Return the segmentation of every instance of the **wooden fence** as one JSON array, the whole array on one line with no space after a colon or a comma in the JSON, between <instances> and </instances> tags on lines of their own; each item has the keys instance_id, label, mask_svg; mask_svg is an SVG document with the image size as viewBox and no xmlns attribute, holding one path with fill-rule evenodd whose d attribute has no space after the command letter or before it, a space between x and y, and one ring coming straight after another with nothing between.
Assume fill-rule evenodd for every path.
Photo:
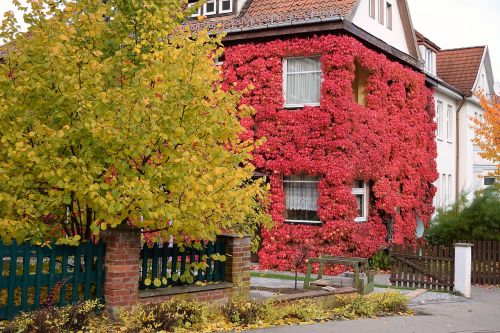
<instances>
[{"instance_id":1,"label":"wooden fence","mask_svg":"<svg viewBox=\"0 0 500 333\"><path fill-rule=\"evenodd\" d=\"M201 242L201 247L197 249L191 247L187 247L181 250L178 245L160 244L155 243L152 248L145 244L141 251L141 270L140 289L151 289L190 284L198 282L206 283L213 282L224 281L225 271L225 256L227 252L227 246L225 238L217 238L216 242Z\"/></svg>"},{"instance_id":2,"label":"wooden fence","mask_svg":"<svg viewBox=\"0 0 500 333\"><path fill-rule=\"evenodd\" d=\"M37 309L45 305L50 306L54 305L61 306L79 301L93 299L103 299L103 293L104 271L103 272L104 245L100 243L96 245L90 242L76 246L59 245L45 246L37 246L27 242L18 245L15 241L9 245L4 244L0 239L0 319L10 319L19 312Z\"/></svg>"},{"instance_id":3,"label":"wooden fence","mask_svg":"<svg viewBox=\"0 0 500 333\"><path fill-rule=\"evenodd\" d=\"M500 241L491 241L478 240L474 241L459 241L462 243L473 243L472 251L471 284L487 285L496 285L500 284Z\"/></svg>"},{"instance_id":4,"label":"wooden fence","mask_svg":"<svg viewBox=\"0 0 500 333\"><path fill-rule=\"evenodd\" d=\"M415 288L422 288L436 290L452 291L454 283L454 249L442 246L436 247L427 246L423 247L416 247L409 245L394 245L391 250L390 254L393 260L390 279L391 283L396 286Z\"/></svg>"}]
</instances>

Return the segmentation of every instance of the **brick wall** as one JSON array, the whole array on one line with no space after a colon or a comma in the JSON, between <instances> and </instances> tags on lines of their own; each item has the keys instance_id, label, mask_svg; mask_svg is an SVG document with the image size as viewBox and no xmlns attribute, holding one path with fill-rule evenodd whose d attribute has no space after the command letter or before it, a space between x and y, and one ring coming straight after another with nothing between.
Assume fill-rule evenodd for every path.
<instances>
[{"instance_id":1,"label":"brick wall","mask_svg":"<svg viewBox=\"0 0 500 333\"><path fill-rule=\"evenodd\" d=\"M242 237L232 234L226 234L219 236L226 238L228 244L225 277L225 282L214 285L165 288L150 290L139 291L141 238L139 230L123 227L102 232L102 238L106 245L106 253L104 262L105 274L104 296L106 308L113 312L120 308L131 309L139 303L151 303L162 302L176 296L203 301L227 301L231 296L249 297L250 285L250 252L251 242L249 237Z\"/></svg>"}]
</instances>

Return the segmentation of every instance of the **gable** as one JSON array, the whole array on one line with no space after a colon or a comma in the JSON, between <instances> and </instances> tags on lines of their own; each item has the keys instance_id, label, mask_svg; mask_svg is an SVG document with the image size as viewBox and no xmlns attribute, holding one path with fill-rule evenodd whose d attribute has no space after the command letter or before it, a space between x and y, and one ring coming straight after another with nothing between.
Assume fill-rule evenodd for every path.
<instances>
[{"instance_id":1,"label":"gable","mask_svg":"<svg viewBox=\"0 0 500 333\"><path fill-rule=\"evenodd\" d=\"M352 19L353 24L397 49L415 58L419 58L419 54L416 45L416 41L406 0L359 0L358 6L355 12L353 11Z\"/></svg>"},{"instance_id":2,"label":"gable","mask_svg":"<svg viewBox=\"0 0 500 333\"><path fill-rule=\"evenodd\" d=\"M437 75L445 81L461 91L465 94L470 95L476 88L480 70L483 62L483 56L485 52L485 46L479 46L477 47L472 47L446 50L442 50L437 53Z\"/></svg>"}]
</instances>

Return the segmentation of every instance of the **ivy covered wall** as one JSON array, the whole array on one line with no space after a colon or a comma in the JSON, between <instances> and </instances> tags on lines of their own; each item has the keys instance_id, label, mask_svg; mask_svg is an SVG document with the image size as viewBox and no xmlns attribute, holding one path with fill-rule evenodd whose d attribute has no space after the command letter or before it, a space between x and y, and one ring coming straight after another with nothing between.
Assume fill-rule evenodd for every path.
<instances>
[{"instance_id":1,"label":"ivy covered wall","mask_svg":"<svg viewBox=\"0 0 500 333\"><path fill-rule=\"evenodd\" d=\"M424 85L424 76L366 47L352 37L328 35L316 37L244 44L226 48L223 68L226 84L243 89L253 84L253 88L241 102L257 109L255 116L241 120L248 130L245 136L266 139L265 144L254 152L254 164L270 176L272 202L271 213L276 225L272 229L263 231L263 244L259 254L261 266L265 268L291 269L297 253L305 250L309 256L324 254L368 257L387 243L387 229L391 230L389 240L395 243L415 242L416 215L427 225L433 211L432 202L435 190L432 184L437 177L435 158L436 150L434 139L434 105L431 91ZM308 106L292 110L284 108L283 85L283 57L320 55L322 75L320 106ZM283 189L282 176L306 174L321 177L319 184L318 215L323 222L319 225L288 224L285 220L285 194ZM350 191L353 180L363 180L370 183L368 222L359 223L354 221L357 214L356 198ZM353 93L356 64L369 73L366 82L366 106L356 103ZM391 219L391 227L386 226Z\"/></svg>"}]
</instances>

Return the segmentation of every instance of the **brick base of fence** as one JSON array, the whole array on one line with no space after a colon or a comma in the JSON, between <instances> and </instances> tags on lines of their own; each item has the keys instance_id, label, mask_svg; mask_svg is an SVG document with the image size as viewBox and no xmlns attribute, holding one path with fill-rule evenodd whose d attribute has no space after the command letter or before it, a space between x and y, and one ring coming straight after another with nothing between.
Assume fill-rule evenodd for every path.
<instances>
[{"instance_id":1,"label":"brick base of fence","mask_svg":"<svg viewBox=\"0 0 500 333\"><path fill-rule=\"evenodd\" d=\"M225 278L225 282L212 285L177 287L139 291L141 237L139 229L123 228L109 230L102 232L101 236L106 245L106 254L104 260L105 276L104 295L106 308L113 313L120 308L130 310L139 304L163 302L173 297L180 296L184 298L202 301L225 301L232 296L249 297L250 285L250 237L242 237L232 234L226 234L219 236L227 239L227 248Z\"/></svg>"}]
</instances>

